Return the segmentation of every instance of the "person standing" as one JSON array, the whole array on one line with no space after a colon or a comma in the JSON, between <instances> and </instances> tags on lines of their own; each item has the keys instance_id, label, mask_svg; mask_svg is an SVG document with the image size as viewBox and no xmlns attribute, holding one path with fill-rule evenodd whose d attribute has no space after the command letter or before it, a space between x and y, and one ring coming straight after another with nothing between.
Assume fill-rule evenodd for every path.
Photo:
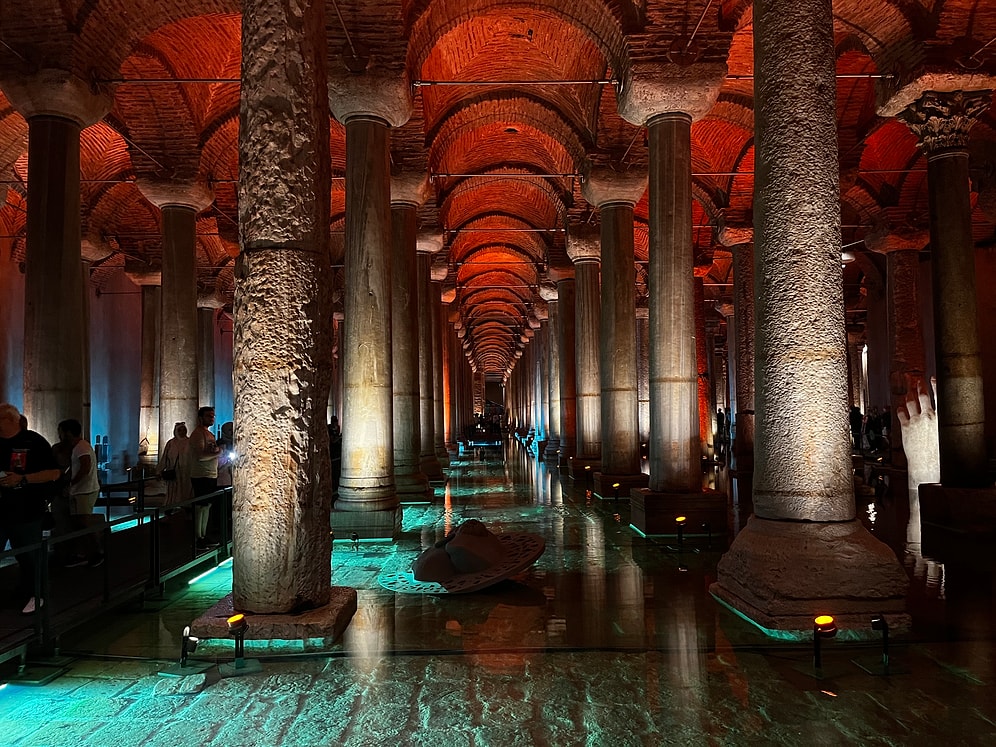
<instances>
[{"instance_id":1,"label":"person standing","mask_svg":"<svg viewBox=\"0 0 996 747\"><path fill-rule=\"evenodd\" d=\"M218 460L220 451L213 433L209 430L215 421L215 412L213 407L201 407L198 411L197 426L190 437L191 469L191 480L194 497L209 495L217 490ZM205 537L210 513L210 501L195 504L194 514L195 534L198 548L207 549L212 546Z\"/></svg>"},{"instance_id":2,"label":"person standing","mask_svg":"<svg viewBox=\"0 0 996 747\"><path fill-rule=\"evenodd\" d=\"M174 424L173 437L167 442L160 455L156 470L158 478L166 483L167 493L164 507L172 507L189 500L193 497L193 493L190 472L190 442L186 423L181 421Z\"/></svg>"},{"instance_id":3,"label":"person standing","mask_svg":"<svg viewBox=\"0 0 996 747\"><path fill-rule=\"evenodd\" d=\"M100 488L96 469L96 456L93 448L82 436L82 424L73 418L59 422L58 431L60 442L71 450L71 457L69 487L69 510L74 529L84 529L103 522L103 517L93 512L99 493ZM67 562L65 567L75 567L83 565L96 568L105 562L99 534L93 533L81 537L78 542L81 552Z\"/></svg>"},{"instance_id":4,"label":"person standing","mask_svg":"<svg viewBox=\"0 0 996 747\"><path fill-rule=\"evenodd\" d=\"M52 453L52 447L42 435L22 427L20 413L12 404L0 404L0 549L9 541L13 549L40 542L42 537L42 524L46 503L53 496L60 473ZM15 594L29 598L21 613L30 614L42 606L43 600L36 598L34 592L36 550L15 555L20 570Z\"/></svg>"}]
</instances>

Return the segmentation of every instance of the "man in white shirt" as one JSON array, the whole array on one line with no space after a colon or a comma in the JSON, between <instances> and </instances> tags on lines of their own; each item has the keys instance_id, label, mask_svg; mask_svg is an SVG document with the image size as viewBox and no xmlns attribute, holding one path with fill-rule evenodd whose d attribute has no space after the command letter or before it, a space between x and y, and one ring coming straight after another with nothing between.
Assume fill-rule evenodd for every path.
<instances>
[{"instance_id":1,"label":"man in white shirt","mask_svg":"<svg viewBox=\"0 0 996 747\"><path fill-rule=\"evenodd\" d=\"M96 456L93 448L82 436L82 427L79 421L72 419L61 421L58 426L58 434L61 442L72 449L71 458L69 490L70 500L70 514L75 529L81 529L97 524L103 523L103 516L94 514L93 510L100 490L96 467ZM104 562L99 533L94 532L79 539L80 553L66 564L66 567L82 566L97 567Z\"/></svg>"},{"instance_id":2,"label":"man in white shirt","mask_svg":"<svg viewBox=\"0 0 996 747\"><path fill-rule=\"evenodd\" d=\"M205 406L198 409L197 426L190 436L191 469L190 473L194 497L209 495L217 490L218 466L220 450L211 429L215 421L215 408ZM211 501L206 501L194 505L194 517L196 541L198 549L206 549L214 545L207 540L206 535L210 513Z\"/></svg>"}]
</instances>

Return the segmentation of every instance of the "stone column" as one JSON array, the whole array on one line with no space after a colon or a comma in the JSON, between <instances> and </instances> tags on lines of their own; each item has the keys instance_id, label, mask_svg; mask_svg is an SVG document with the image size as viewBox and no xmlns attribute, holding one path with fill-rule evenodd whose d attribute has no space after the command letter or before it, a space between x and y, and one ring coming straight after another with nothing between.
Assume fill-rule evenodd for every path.
<instances>
[{"instance_id":1,"label":"stone column","mask_svg":"<svg viewBox=\"0 0 996 747\"><path fill-rule=\"evenodd\" d=\"M636 311L637 361L639 424L639 435L641 447L641 457L645 456L650 437L650 395L649 372L649 313L648 300L645 296L637 301Z\"/></svg>"},{"instance_id":2,"label":"stone column","mask_svg":"<svg viewBox=\"0 0 996 747\"><path fill-rule=\"evenodd\" d=\"M233 480L233 602L236 609L259 613L289 613L326 605L331 599L329 516L332 498L326 413L330 382L328 363L331 358L331 274L329 253L330 159L323 5L311 3L299 14L263 0L246 0L243 4L239 154L240 162L239 205L240 253L236 265L233 358L235 440L240 457ZM355 591L345 595L355 611Z\"/></svg>"},{"instance_id":3,"label":"stone column","mask_svg":"<svg viewBox=\"0 0 996 747\"><path fill-rule=\"evenodd\" d=\"M600 307L599 270L600 256L599 233L587 227L577 227L567 238L567 253L574 264L576 293L575 304L575 357L577 430L576 453L570 462L570 476L575 479L581 477L585 467L590 467L592 472L597 471L600 465L602 446L599 355L599 315Z\"/></svg>"},{"instance_id":4,"label":"stone column","mask_svg":"<svg viewBox=\"0 0 996 747\"><path fill-rule=\"evenodd\" d=\"M198 325L198 399L200 407L215 407L215 362L214 327L219 301L213 297L198 299L197 321Z\"/></svg>"},{"instance_id":5,"label":"stone column","mask_svg":"<svg viewBox=\"0 0 996 747\"><path fill-rule=\"evenodd\" d=\"M557 460L560 455L562 432L561 389L560 323L560 318L557 286L550 284L544 284L539 287L539 295L547 304L548 320L547 324L548 358L548 408L549 426L546 447L542 455L545 460Z\"/></svg>"},{"instance_id":6,"label":"stone column","mask_svg":"<svg viewBox=\"0 0 996 747\"><path fill-rule=\"evenodd\" d=\"M453 422L453 400L454 392L453 383L454 353L451 342L452 330L450 322L450 311L451 305L455 299L455 285L443 288L440 311L442 375L443 427L444 448L448 462L450 450L455 450Z\"/></svg>"},{"instance_id":7,"label":"stone column","mask_svg":"<svg viewBox=\"0 0 996 747\"><path fill-rule=\"evenodd\" d=\"M601 221L601 257L600 352L599 359L602 444L601 453L601 468L594 476L594 493L603 498L613 498L618 492L627 496L631 488L645 486L647 478L640 470L640 450L638 412L638 388L635 302L636 282L633 225L633 208L647 189L646 175L641 172L616 173L606 169L595 169L586 176L582 189L585 199L599 210Z\"/></svg>"},{"instance_id":8,"label":"stone column","mask_svg":"<svg viewBox=\"0 0 996 747\"><path fill-rule=\"evenodd\" d=\"M160 382L161 330L161 277L157 274L155 283L141 283L142 302L141 378L140 389L140 421L139 438L148 442L147 452L140 462L147 465L157 465L160 450L159 433L160 410L159 405Z\"/></svg>"},{"instance_id":9,"label":"stone column","mask_svg":"<svg viewBox=\"0 0 996 747\"><path fill-rule=\"evenodd\" d=\"M715 408L710 396L709 349L707 342L707 331L704 304L704 288L702 278L698 274L694 278L694 311L697 378L697 404L700 440L700 453L704 456L712 458L713 435L711 425Z\"/></svg>"},{"instance_id":10,"label":"stone column","mask_svg":"<svg viewBox=\"0 0 996 747\"><path fill-rule=\"evenodd\" d=\"M402 502L423 501L431 498L432 492L420 462L421 444L419 385L418 287L416 265L417 210L429 196L429 185L425 174L405 174L391 179L392 255L392 297L391 312L393 407L394 477L399 498Z\"/></svg>"},{"instance_id":11,"label":"stone column","mask_svg":"<svg viewBox=\"0 0 996 747\"><path fill-rule=\"evenodd\" d=\"M950 488L981 487L991 484L987 469L984 427L984 395L978 327L968 148L969 129L988 108L992 97L992 91L963 91L945 92L927 91L898 115L918 137L927 158L932 260L935 343L939 405L937 410L941 484Z\"/></svg>"},{"instance_id":12,"label":"stone column","mask_svg":"<svg viewBox=\"0 0 996 747\"><path fill-rule=\"evenodd\" d=\"M196 215L210 205L212 198L210 191L203 185L141 181L139 187L150 202L160 208L163 236L162 279L161 299L160 406L159 440L164 445L172 436L175 422L185 422L191 433L196 426L196 418L199 402L197 290L196 273Z\"/></svg>"},{"instance_id":13,"label":"stone column","mask_svg":"<svg viewBox=\"0 0 996 747\"><path fill-rule=\"evenodd\" d=\"M869 615L876 613L895 618L894 626L908 623L905 608L906 577L893 552L855 521L848 417L843 285L840 264L839 172L836 145L835 64L831 2L827 0L761 0L754 5L756 168L755 211L756 354L755 365L757 424L753 486L754 513L721 560L712 593L764 628L795 631L799 635L811 635L813 614L831 612L842 627L867 628Z\"/></svg>"},{"instance_id":14,"label":"stone column","mask_svg":"<svg viewBox=\"0 0 996 747\"><path fill-rule=\"evenodd\" d=\"M83 375L82 392L83 397L81 422L83 429L83 437L88 440L92 440L91 427L92 405L91 378L91 348L90 343L91 329L90 276L92 261L85 256L81 263L80 272L81 315L78 324L81 343L81 366Z\"/></svg>"},{"instance_id":15,"label":"stone column","mask_svg":"<svg viewBox=\"0 0 996 747\"><path fill-rule=\"evenodd\" d=\"M735 348L729 356L734 363L736 404L735 411L735 434L732 449L734 460L732 466L739 476L752 473L754 465L755 403L754 382L755 360L754 348L755 318L754 303L755 297L753 228L724 226L718 231L718 240L725 246L730 247L733 257Z\"/></svg>"},{"instance_id":16,"label":"stone column","mask_svg":"<svg viewBox=\"0 0 996 747\"><path fill-rule=\"evenodd\" d=\"M433 349L432 281L431 276L433 255L442 249L442 234L423 234L418 236L417 243L418 325L420 421L420 459L422 472L427 475L430 484L441 485L446 482L435 448L434 364Z\"/></svg>"},{"instance_id":17,"label":"stone column","mask_svg":"<svg viewBox=\"0 0 996 747\"><path fill-rule=\"evenodd\" d=\"M360 533L361 537L395 537L400 530L399 500L394 480L393 409L391 305L392 285L390 148L390 128L403 125L412 114L410 92L404 80L393 76L339 71L330 78L330 102L334 115L346 128L346 196L344 310L344 369L342 471L332 524L337 531ZM363 517L345 515L363 513Z\"/></svg>"},{"instance_id":18,"label":"stone column","mask_svg":"<svg viewBox=\"0 0 996 747\"><path fill-rule=\"evenodd\" d=\"M449 458L445 443L444 394L443 387L444 368L442 335L446 322L442 310L442 301L443 283L448 275L448 265L444 262L434 262L431 272L431 304L433 385L432 389L433 405L433 444L436 457L443 469L449 467Z\"/></svg>"},{"instance_id":19,"label":"stone column","mask_svg":"<svg viewBox=\"0 0 996 747\"><path fill-rule=\"evenodd\" d=\"M927 231L879 231L866 235L864 241L866 248L886 255L887 264L886 287L888 318L888 337L890 345L890 391L891 421L889 425L890 459L893 468L903 470L907 464L898 415L899 408L905 407L908 389L919 382L929 391L930 385L925 379L926 365L918 295L919 253L929 242Z\"/></svg>"},{"instance_id":20,"label":"stone column","mask_svg":"<svg viewBox=\"0 0 996 747\"><path fill-rule=\"evenodd\" d=\"M576 284L572 268L550 268L551 278L557 281L558 311L558 337L560 388L561 432L559 466L568 466L570 458L575 455L578 440L576 398L577 386L576 377Z\"/></svg>"},{"instance_id":21,"label":"stone column","mask_svg":"<svg viewBox=\"0 0 996 747\"><path fill-rule=\"evenodd\" d=\"M54 443L57 439L57 423L65 418L77 418L88 428L84 415L84 341L82 297L80 290L81 231L80 224L80 134L82 129L101 120L110 107L111 97L103 92L95 94L88 82L62 70L45 69L30 75L13 77L0 73L0 86L12 106L28 121L28 180L25 263L23 410L32 428Z\"/></svg>"}]
</instances>

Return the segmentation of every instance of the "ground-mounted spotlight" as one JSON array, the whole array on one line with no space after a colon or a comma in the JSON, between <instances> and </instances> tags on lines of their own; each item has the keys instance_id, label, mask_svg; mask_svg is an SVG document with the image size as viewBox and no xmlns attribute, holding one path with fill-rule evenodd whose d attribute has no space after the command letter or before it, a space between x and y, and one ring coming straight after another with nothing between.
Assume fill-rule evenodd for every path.
<instances>
[{"instance_id":1,"label":"ground-mounted spotlight","mask_svg":"<svg viewBox=\"0 0 996 747\"><path fill-rule=\"evenodd\" d=\"M813 639L814 644L813 656L814 668L818 676L822 676L822 661L821 642L823 638L832 638L836 636L838 629L833 617L829 615L821 615L814 618Z\"/></svg>"},{"instance_id":2,"label":"ground-mounted spotlight","mask_svg":"<svg viewBox=\"0 0 996 747\"><path fill-rule=\"evenodd\" d=\"M213 663L189 661L188 657L195 652L199 642L198 638L191 635L190 625L184 627L182 634L180 657L178 662L158 672L159 676L170 677L182 677L201 673L214 666Z\"/></svg>"},{"instance_id":3,"label":"ground-mounted spotlight","mask_svg":"<svg viewBox=\"0 0 996 747\"><path fill-rule=\"evenodd\" d=\"M683 545L684 527L687 521L687 517L683 515L675 516L675 520L677 532L677 540L679 548Z\"/></svg>"},{"instance_id":4,"label":"ground-mounted spotlight","mask_svg":"<svg viewBox=\"0 0 996 747\"><path fill-rule=\"evenodd\" d=\"M617 503L619 499L620 483L616 482L611 485L614 491L614 499Z\"/></svg>"},{"instance_id":5,"label":"ground-mounted spotlight","mask_svg":"<svg viewBox=\"0 0 996 747\"><path fill-rule=\"evenodd\" d=\"M706 533L707 537L707 548L711 548L711 526L709 522L703 522L701 526L702 530Z\"/></svg>"},{"instance_id":6,"label":"ground-mounted spotlight","mask_svg":"<svg viewBox=\"0 0 996 747\"><path fill-rule=\"evenodd\" d=\"M219 666L219 673L223 676L238 676L261 672L263 668L257 659L244 659L244 643L245 635L249 628L249 623L244 614L238 613L227 619L228 630L235 640L235 661L231 664L224 664Z\"/></svg>"},{"instance_id":7,"label":"ground-mounted spotlight","mask_svg":"<svg viewBox=\"0 0 996 747\"><path fill-rule=\"evenodd\" d=\"M880 614L873 617L871 621L872 630L882 632L882 651L880 657L870 657L852 660L856 665L868 673L875 676L885 676L906 673L905 669L897 667L891 662L889 648L890 626L885 616Z\"/></svg>"}]
</instances>

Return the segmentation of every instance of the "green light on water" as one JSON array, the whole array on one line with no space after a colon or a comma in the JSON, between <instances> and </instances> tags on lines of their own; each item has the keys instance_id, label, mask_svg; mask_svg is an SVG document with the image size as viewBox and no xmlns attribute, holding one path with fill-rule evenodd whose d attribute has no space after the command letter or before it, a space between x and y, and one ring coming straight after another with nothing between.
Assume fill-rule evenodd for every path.
<instances>
[{"instance_id":1,"label":"green light on water","mask_svg":"<svg viewBox=\"0 0 996 747\"><path fill-rule=\"evenodd\" d=\"M197 576L188 581L188 585L192 585L198 581L204 578L220 568L231 565L233 558L228 558L212 568Z\"/></svg>"},{"instance_id":2,"label":"green light on water","mask_svg":"<svg viewBox=\"0 0 996 747\"><path fill-rule=\"evenodd\" d=\"M713 598L723 606L744 620L753 625L768 637L778 640L789 641L800 641L807 640L812 636L811 631L801 630L779 630L766 628L755 621L714 594L712 594Z\"/></svg>"}]
</instances>

